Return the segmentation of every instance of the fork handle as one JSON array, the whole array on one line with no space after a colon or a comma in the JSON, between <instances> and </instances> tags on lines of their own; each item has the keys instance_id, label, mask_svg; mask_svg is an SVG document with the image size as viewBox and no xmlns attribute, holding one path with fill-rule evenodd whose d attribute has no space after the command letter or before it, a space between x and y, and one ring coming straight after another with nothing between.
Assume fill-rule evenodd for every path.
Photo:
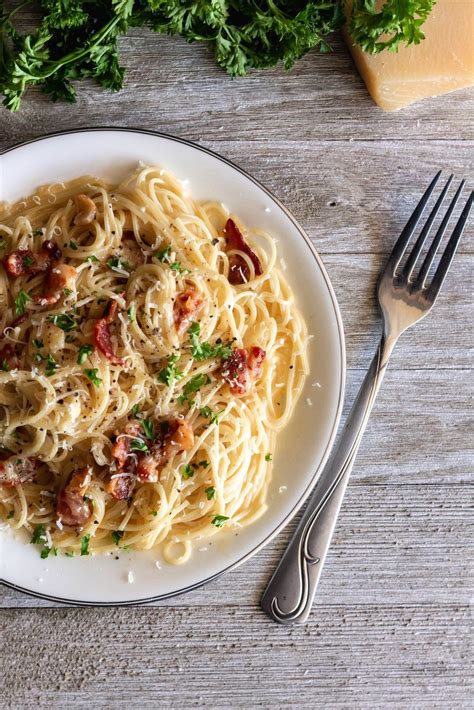
<instances>
[{"instance_id":1,"label":"fork handle","mask_svg":"<svg viewBox=\"0 0 474 710\"><path fill-rule=\"evenodd\" d=\"M395 340L384 336L361 386L352 408L347 418L338 443L327 462L304 514L263 595L261 602L263 609L276 621L283 624L302 623L306 621L310 611L351 471L369 416L382 381Z\"/></svg>"}]
</instances>

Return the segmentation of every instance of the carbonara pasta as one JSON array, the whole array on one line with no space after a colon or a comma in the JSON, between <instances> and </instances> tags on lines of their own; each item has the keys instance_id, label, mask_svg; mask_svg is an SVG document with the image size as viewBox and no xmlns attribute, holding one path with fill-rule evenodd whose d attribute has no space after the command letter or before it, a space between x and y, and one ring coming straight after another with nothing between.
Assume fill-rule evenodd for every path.
<instances>
[{"instance_id":1,"label":"carbonara pasta","mask_svg":"<svg viewBox=\"0 0 474 710\"><path fill-rule=\"evenodd\" d=\"M196 203L174 176L162 169L142 166L120 185L110 185L91 176L42 188L34 195L14 205L0 205L0 412L0 517L15 529L26 528L41 555L115 553L118 548L148 549L160 546L167 561L183 564L190 556L193 542L220 533L222 529L252 524L265 510L276 436L290 418L307 373L305 324L278 263L276 240L267 234L239 223L221 203Z\"/></svg>"}]
</instances>

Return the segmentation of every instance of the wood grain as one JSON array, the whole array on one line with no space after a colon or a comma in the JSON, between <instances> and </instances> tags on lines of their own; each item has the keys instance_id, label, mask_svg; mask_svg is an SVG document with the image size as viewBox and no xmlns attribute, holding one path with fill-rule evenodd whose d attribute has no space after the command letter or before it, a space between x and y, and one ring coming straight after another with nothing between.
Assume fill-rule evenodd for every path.
<instances>
[{"instance_id":1,"label":"wood grain","mask_svg":"<svg viewBox=\"0 0 474 710\"><path fill-rule=\"evenodd\" d=\"M61 707L68 708L222 707L227 708L445 708L449 710L472 707L470 616L474 540L472 517L472 317L473 229L466 235L434 313L400 340L360 450L313 612L306 627L277 627L258 609L260 595L296 522L248 563L203 588L152 607L113 609L64 609L3 587L0 593L2 680L1 708ZM372 104L343 44L335 37L333 55L308 54L290 74L279 68L232 81L216 67L208 48L137 30L121 42L122 57L128 69L125 91L110 95L89 82L80 88L77 105L52 104L36 90L28 94L18 115L0 111L0 150L51 131L90 126L129 126L158 130L194 140L230 158L261 180L294 212L322 255L338 296L345 326L349 370L345 412L352 401L375 347L380 327L374 292L377 274L427 181L440 166L472 181L474 160L474 91L462 91L386 115Z\"/></svg>"}]
</instances>

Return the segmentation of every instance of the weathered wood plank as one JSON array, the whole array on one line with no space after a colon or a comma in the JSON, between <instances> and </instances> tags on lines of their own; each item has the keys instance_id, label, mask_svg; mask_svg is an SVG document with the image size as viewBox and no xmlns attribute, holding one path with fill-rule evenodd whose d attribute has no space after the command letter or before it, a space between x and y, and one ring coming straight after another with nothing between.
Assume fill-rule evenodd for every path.
<instances>
[{"instance_id":1,"label":"weathered wood plank","mask_svg":"<svg viewBox=\"0 0 474 710\"><path fill-rule=\"evenodd\" d=\"M232 80L217 66L206 46L189 45L179 38L158 37L140 29L121 42L122 59L128 70L125 89L117 94L105 92L92 83L80 85L77 105L53 104L37 91L31 91L16 117L0 112L0 118L11 143L58 128L98 125L132 125L170 132L194 140L234 141L238 137L248 140L267 140L268 136L282 140L378 140L385 139L430 141L437 138L473 139L473 126L467 117L474 112L474 91L468 89L437 99L425 101L399 112L386 114L373 104L342 40L334 38L334 53L324 56L312 51L288 74L281 67Z\"/></svg>"},{"instance_id":2,"label":"weathered wood plank","mask_svg":"<svg viewBox=\"0 0 474 710\"><path fill-rule=\"evenodd\" d=\"M4 620L2 657L7 670L2 690L10 702L4 707L87 707L116 708L120 707L331 708L467 708L469 695L469 660L470 638L468 608L459 604L365 607L354 604L349 609L336 600L318 609L307 626L276 628L257 608L234 606L186 609L71 610L11 611Z\"/></svg>"}]
</instances>

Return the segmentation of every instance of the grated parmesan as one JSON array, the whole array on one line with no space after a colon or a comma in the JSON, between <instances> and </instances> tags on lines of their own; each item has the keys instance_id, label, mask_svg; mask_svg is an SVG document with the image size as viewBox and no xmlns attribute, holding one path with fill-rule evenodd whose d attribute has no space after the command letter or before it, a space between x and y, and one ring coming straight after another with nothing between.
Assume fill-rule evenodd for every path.
<instances>
[{"instance_id":1,"label":"grated parmesan","mask_svg":"<svg viewBox=\"0 0 474 710\"><path fill-rule=\"evenodd\" d=\"M132 571L128 571L128 577L127 575L128 583L132 584L133 582L134 584L134 576Z\"/></svg>"}]
</instances>

